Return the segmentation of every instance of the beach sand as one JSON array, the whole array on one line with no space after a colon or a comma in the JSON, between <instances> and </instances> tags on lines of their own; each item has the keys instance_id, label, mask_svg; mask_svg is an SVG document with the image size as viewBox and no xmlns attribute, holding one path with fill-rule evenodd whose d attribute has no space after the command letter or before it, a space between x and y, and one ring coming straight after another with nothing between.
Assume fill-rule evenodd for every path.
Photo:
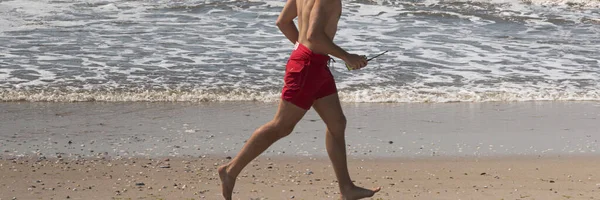
<instances>
[{"instance_id":1,"label":"beach sand","mask_svg":"<svg viewBox=\"0 0 600 200\"><path fill-rule=\"evenodd\" d=\"M600 150L598 145L600 125L600 102L518 102L510 103L379 104L344 103L344 109L348 119L347 142L351 174L358 185L369 187L383 186L383 190L374 199L600 199ZM0 104L0 199L7 199L145 199L219 199L220 191L216 167L237 153L254 129L271 119L277 104L248 102L198 103L46 103L8 102ZM234 199L335 199L339 195L324 145L324 125L314 111L309 111L291 135L279 141L247 168L239 178Z\"/></svg>"},{"instance_id":2,"label":"beach sand","mask_svg":"<svg viewBox=\"0 0 600 200\"><path fill-rule=\"evenodd\" d=\"M492 200L509 199L600 199L600 157L589 157L565 158L561 157L543 158L519 157L479 159L470 158L454 159L350 159L350 168L355 184L370 187L382 186L382 191L372 198L389 200L408 199L430 200L435 199L488 199ZM111 160L100 159L58 160L17 159L0 161L0 194L2 199L85 199L220 199L220 182L215 168L228 159L206 157L204 158L158 158L150 159L138 158ZM262 157L249 165L239 176L233 199L335 199L339 197L336 180L328 160L324 158Z\"/></svg>"}]
</instances>

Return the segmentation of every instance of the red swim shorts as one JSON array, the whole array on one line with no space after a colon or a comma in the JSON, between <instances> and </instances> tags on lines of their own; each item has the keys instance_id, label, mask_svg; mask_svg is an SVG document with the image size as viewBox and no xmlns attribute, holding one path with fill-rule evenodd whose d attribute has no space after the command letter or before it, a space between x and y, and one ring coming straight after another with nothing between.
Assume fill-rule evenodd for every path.
<instances>
[{"instance_id":1,"label":"red swim shorts","mask_svg":"<svg viewBox=\"0 0 600 200\"><path fill-rule=\"evenodd\" d=\"M285 84L282 91L282 99L291 103L303 109L309 110L315 100L336 93L337 90L333 76L327 66L330 56L314 53L309 49L298 42L295 49L292 53L287 63L284 80Z\"/></svg>"}]
</instances>

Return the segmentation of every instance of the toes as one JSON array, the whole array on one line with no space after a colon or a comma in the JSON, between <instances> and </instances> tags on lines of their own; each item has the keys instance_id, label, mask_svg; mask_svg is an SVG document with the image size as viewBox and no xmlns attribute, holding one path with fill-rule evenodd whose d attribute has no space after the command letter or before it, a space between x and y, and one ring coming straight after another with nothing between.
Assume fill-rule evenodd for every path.
<instances>
[{"instance_id":1,"label":"toes","mask_svg":"<svg viewBox=\"0 0 600 200\"><path fill-rule=\"evenodd\" d=\"M369 196L371 197L375 195L375 193L379 192L381 189L381 187L377 187L377 188L371 190L371 192Z\"/></svg>"},{"instance_id":2,"label":"toes","mask_svg":"<svg viewBox=\"0 0 600 200\"><path fill-rule=\"evenodd\" d=\"M372 190L374 193L375 193L380 191L381 189L381 187L378 187Z\"/></svg>"}]
</instances>

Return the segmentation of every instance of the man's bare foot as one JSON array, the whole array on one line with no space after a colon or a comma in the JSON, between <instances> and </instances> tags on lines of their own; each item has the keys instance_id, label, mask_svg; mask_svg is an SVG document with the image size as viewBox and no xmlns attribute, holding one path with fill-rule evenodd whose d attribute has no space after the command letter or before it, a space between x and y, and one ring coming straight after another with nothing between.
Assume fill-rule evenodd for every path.
<instances>
[{"instance_id":1,"label":"man's bare foot","mask_svg":"<svg viewBox=\"0 0 600 200\"><path fill-rule=\"evenodd\" d=\"M371 189L367 189L355 186L353 186L353 187L342 192L341 200L355 200L371 197L376 193L380 191L381 190L380 186L379 188Z\"/></svg>"},{"instance_id":2,"label":"man's bare foot","mask_svg":"<svg viewBox=\"0 0 600 200\"><path fill-rule=\"evenodd\" d=\"M226 200L231 200L232 198L233 189L235 184L235 178L230 176L227 172L227 165L223 165L225 166L221 166L218 168L218 172L222 183L222 194L225 199Z\"/></svg>"}]
</instances>

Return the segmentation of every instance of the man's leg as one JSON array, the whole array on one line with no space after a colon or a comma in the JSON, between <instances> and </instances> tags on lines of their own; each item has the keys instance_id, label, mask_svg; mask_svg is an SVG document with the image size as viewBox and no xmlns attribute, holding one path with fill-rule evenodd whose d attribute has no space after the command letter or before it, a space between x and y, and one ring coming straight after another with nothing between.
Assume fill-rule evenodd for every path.
<instances>
[{"instance_id":1,"label":"man's leg","mask_svg":"<svg viewBox=\"0 0 600 200\"><path fill-rule=\"evenodd\" d=\"M343 200L355 200L373 196L373 195L381 189L378 188L371 190L358 187L353 184L348 171L346 155L345 132L346 124L346 120L341 107L337 93L333 94L314 101L313 107L324 121L327 127L326 138L326 146L328 154L333 166L339 185Z\"/></svg>"},{"instance_id":2,"label":"man's leg","mask_svg":"<svg viewBox=\"0 0 600 200\"><path fill-rule=\"evenodd\" d=\"M255 131L235 158L227 164L219 167L218 171L222 182L222 191L223 195L226 200L231 200L234 186L237 177L244 167L263 152L276 141L290 134L297 123L307 111L289 102L282 100L280 104L277 112L273 120L260 127Z\"/></svg>"}]
</instances>

